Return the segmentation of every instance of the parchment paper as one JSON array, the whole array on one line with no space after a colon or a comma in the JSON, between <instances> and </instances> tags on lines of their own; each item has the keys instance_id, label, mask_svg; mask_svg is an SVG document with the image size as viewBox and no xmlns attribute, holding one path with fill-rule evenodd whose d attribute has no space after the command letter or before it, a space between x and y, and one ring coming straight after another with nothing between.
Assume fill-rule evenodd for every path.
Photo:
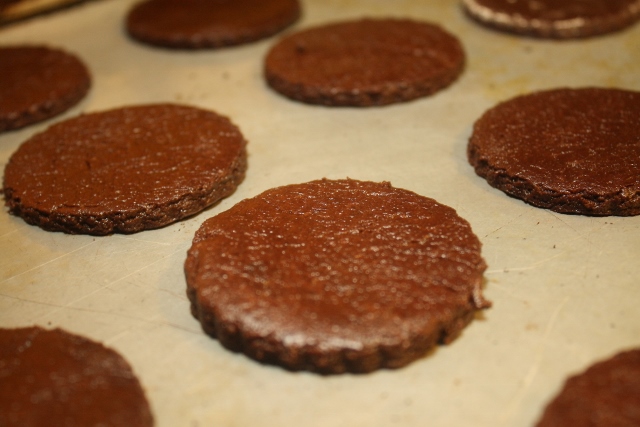
<instances>
[{"instance_id":1,"label":"parchment paper","mask_svg":"<svg viewBox=\"0 0 640 427\"><path fill-rule=\"evenodd\" d=\"M0 327L60 327L112 346L130 362L146 390L158 427L237 426L468 426L485 427L532 426L548 400L558 391L567 375L581 371L595 361L640 344L640 218L564 216L530 206L488 186L467 164L465 148L474 120L497 102L533 90L564 86L613 86L640 91L640 24L620 33L584 40L559 42L521 38L487 30L468 20L455 0L303 0L304 16L293 30L331 21L370 16L410 17L439 23L460 38L468 55L465 73L451 87L431 97L404 104L366 109L315 107L289 101L267 88L262 78L262 58L278 37L239 47L197 52L156 49L133 42L126 36L122 22L133 1L105 0L0 29L0 44L47 44L68 49L83 58L93 74L93 86L87 98L67 113L47 122L0 135L0 167L23 141L53 123L81 113L150 102L178 102L210 109L231 117L249 141L249 167L246 180L232 196L191 219L157 230L104 237L76 236L46 232L8 214L5 207L0 213ZM435 199L456 209L471 225L483 243L483 254L487 263L485 296L495 304L448 346L441 347L405 368L362 375L321 376L265 366L226 350L203 333L189 312L182 266L194 232L204 220L272 187L324 177L385 181Z\"/></svg>"}]
</instances>

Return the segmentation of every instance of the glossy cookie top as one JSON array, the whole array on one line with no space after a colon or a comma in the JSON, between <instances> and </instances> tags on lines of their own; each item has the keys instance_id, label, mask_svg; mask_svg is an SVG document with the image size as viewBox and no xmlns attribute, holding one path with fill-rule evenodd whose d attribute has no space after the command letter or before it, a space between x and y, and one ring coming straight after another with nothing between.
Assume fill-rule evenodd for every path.
<instances>
[{"instance_id":1,"label":"glossy cookie top","mask_svg":"<svg viewBox=\"0 0 640 427\"><path fill-rule=\"evenodd\" d=\"M350 106L365 107L403 102L433 94L455 81L464 68L465 56L461 43L456 37L435 24L405 19L364 19L329 24L304 30L285 37L273 46L265 59L265 77L270 86L285 96L301 102L331 106Z\"/></svg>"},{"instance_id":2,"label":"glossy cookie top","mask_svg":"<svg viewBox=\"0 0 640 427\"><path fill-rule=\"evenodd\" d=\"M326 373L361 372L402 366L420 357L436 343L452 341L478 310L486 306L480 289L485 264L480 254L480 243L467 222L451 209L423 196L382 183L347 180L322 180L276 188L244 201L205 222L196 235L185 266L192 311L207 332L216 337L226 346L263 362L279 364L293 370L302 369Z\"/></svg>"},{"instance_id":3,"label":"glossy cookie top","mask_svg":"<svg viewBox=\"0 0 640 427\"><path fill-rule=\"evenodd\" d=\"M29 426L38 427L55 426L81 427L102 425L117 427L152 427L153 417L142 387L124 358L114 351L100 344L60 329L46 330L36 327L15 329L0 329L0 425L8 427Z\"/></svg>"},{"instance_id":4,"label":"glossy cookie top","mask_svg":"<svg viewBox=\"0 0 640 427\"><path fill-rule=\"evenodd\" d=\"M523 95L501 103L490 109L475 123L468 147L468 156L477 173L488 181L494 187L534 205L563 213L590 215L614 215L627 216L640 214L640 93L626 90L595 88L568 89L564 88L544 91Z\"/></svg>"},{"instance_id":5,"label":"glossy cookie top","mask_svg":"<svg viewBox=\"0 0 640 427\"><path fill-rule=\"evenodd\" d=\"M11 212L47 230L101 235L116 232L129 233L162 226L196 213L233 192L243 178L246 167L246 142L239 129L226 118L208 110L173 104L154 104L127 107L79 116L53 126L22 144L10 159L5 169L4 182L5 201Z\"/></svg>"},{"instance_id":6,"label":"glossy cookie top","mask_svg":"<svg viewBox=\"0 0 640 427\"><path fill-rule=\"evenodd\" d=\"M75 105L87 94L91 85L91 77L85 64L76 56L61 50L43 46L6 46L0 48L0 132L16 129L54 117Z\"/></svg>"}]
</instances>

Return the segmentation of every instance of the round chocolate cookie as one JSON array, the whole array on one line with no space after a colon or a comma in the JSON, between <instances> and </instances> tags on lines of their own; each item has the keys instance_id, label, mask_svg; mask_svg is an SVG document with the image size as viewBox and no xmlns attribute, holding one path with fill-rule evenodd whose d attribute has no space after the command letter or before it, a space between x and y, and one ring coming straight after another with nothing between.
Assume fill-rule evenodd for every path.
<instances>
[{"instance_id":1,"label":"round chocolate cookie","mask_svg":"<svg viewBox=\"0 0 640 427\"><path fill-rule=\"evenodd\" d=\"M54 426L77 427L98 426L121 427L149 427L153 425L153 418L142 388L128 363L116 352L100 344L59 329L47 330L36 327L16 329L0 329L0 427L47 427Z\"/></svg>"},{"instance_id":2,"label":"round chocolate cookie","mask_svg":"<svg viewBox=\"0 0 640 427\"><path fill-rule=\"evenodd\" d=\"M364 19L364 20L336 23L309 29L284 37L269 52L265 61L264 73L267 82L273 89L290 98L301 102L331 106L350 106L365 107L403 102L430 95L452 83L459 75L464 67L465 55L461 44L457 38L434 24L403 19Z\"/></svg>"},{"instance_id":3,"label":"round chocolate cookie","mask_svg":"<svg viewBox=\"0 0 640 427\"><path fill-rule=\"evenodd\" d=\"M87 93L91 84L91 78L85 65L75 56L61 50L40 46L0 47L0 132L19 128L48 119L65 111L79 102Z\"/></svg>"},{"instance_id":4,"label":"round chocolate cookie","mask_svg":"<svg viewBox=\"0 0 640 427\"><path fill-rule=\"evenodd\" d=\"M468 147L468 158L476 173L486 179L489 184L512 196L538 207L549 209L560 213L605 216L609 215L628 216L640 214L640 92L598 88L568 89L564 88L523 95L502 103L489 110L475 123Z\"/></svg>"},{"instance_id":5,"label":"round chocolate cookie","mask_svg":"<svg viewBox=\"0 0 640 427\"><path fill-rule=\"evenodd\" d=\"M376 183L351 180L321 180L276 188L244 201L205 222L196 234L185 264L187 287L192 313L200 322L205 332L219 340L223 346L265 363L276 364L291 370L307 370L322 373L367 372L382 368L399 368L421 357L437 343L450 343L473 318L476 311L489 305L481 295L482 274L486 267L480 253L481 245L467 222L452 209L410 191L394 188L388 183Z\"/></svg>"},{"instance_id":6,"label":"round chocolate cookie","mask_svg":"<svg viewBox=\"0 0 640 427\"><path fill-rule=\"evenodd\" d=\"M100 235L116 232L129 233L163 226L196 213L232 193L244 177L247 159L246 142L237 127L226 118L213 112L187 106L159 104L123 108L80 116L57 124L23 143L10 159L5 169L4 182L5 201L11 213L20 216L27 222L51 231Z\"/></svg>"},{"instance_id":7,"label":"round chocolate cookie","mask_svg":"<svg viewBox=\"0 0 640 427\"><path fill-rule=\"evenodd\" d=\"M623 352L607 360L594 364L584 372L568 379L560 393L549 403L536 427L640 427L640 348Z\"/></svg>"},{"instance_id":8,"label":"round chocolate cookie","mask_svg":"<svg viewBox=\"0 0 640 427\"><path fill-rule=\"evenodd\" d=\"M620 30L636 22L640 17L640 0L538 0L534 1L522 0L462 0L464 9L470 17L480 23L499 30L536 37L567 39L593 36Z\"/></svg>"},{"instance_id":9,"label":"round chocolate cookie","mask_svg":"<svg viewBox=\"0 0 640 427\"><path fill-rule=\"evenodd\" d=\"M300 16L300 6L297 0L147 0L135 5L129 13L126 22L126 27L130 35L141 42L162 47L187 49L214 48L242 44L262 39L277 33L296 22Z\"/></svg>"}]
</instances>

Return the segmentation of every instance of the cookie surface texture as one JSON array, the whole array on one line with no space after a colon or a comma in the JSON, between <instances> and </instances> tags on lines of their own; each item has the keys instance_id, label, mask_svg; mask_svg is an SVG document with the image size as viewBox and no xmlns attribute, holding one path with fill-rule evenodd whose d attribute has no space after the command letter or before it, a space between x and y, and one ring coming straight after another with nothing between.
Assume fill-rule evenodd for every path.
<instances>
[{"instance_id":1,"label":"cookie surface texture","mask_svg":"<svg viewBox=\"0 0 640 427\"><path fill-rule=\"evenodd\" d=\"M123 427L149 427L153 425L153 418L142 387L126 360L116 352L98 343L60 329L46 330L36 327L15 329L0 329L0 424L4 427L39 427L58 426L75 427L98 426Z\"/></svg>"},{"instance_id":2,"label":"cookie surface texture","mask_svg":"<svg viewBox=\"0 0 640 427\"><path fill-rule=\"evenodd\" d=\"M298 0L147 0L135 5L127 15L126 26L130 35L141 42L162 47L184 49L215 48L247 43L271 36L283 30L297 21L301 13Z\"/></svg>"},{"instance_id":3,"label":"cookie surface texture","mask_svg":"<svg viewBox=\"0 0 640 427\"><path fill-rule=\"evenodd\" d=\"M508 32L535 37L565 39L595 36L620 30L634 24L640 17L640 0L538 0L534 1L522 0L462 0L463 7L469 16L478 22L492 28Z\"/></svg>"},{"instance_id":4,"label":"cookie surface texture","mask_svg":"<svg viewBox=\"0 0 640 427\"><path fill-rule=\"evenodd\" d=\"M437 343L450 343L472 319L477 310L489 306L481 294L482 273L486 267L480 253L481 245L468 223L448 207L409 191L395 188L388 184L345 180L320 180L276 188L244 201L205 222L196 234L185 264L187 290L193 314L208 334L218 339L222 345L264 363L280 365L290 370L306 370L327 374L368 372L382 368L399 368L421 357Z\"/></svg>"},{"instance_id":5,"label":"cookie surface texture","mask_svg":"<svg viewBox=\"0 0 640 427\"><path fill-rule=\"evenodd\" d=\"M88 69L79 58L62 50L39 46L7 46L0 49L0 132L21 128L50 118L62 113L78 103L90 91L91 79Z\"/></svg>"},{"instance_id":6,"label":"cookie surface texture","mask_svg":"<svg viewBox=\"0 0 640 427\"><path fill-rule=\"evenodd\" d=\"M232 193L244 177L247 159L246 142L238 128L226 118L213 112L192 107L172 104L159 104L127 107L80 116L57 124L24 142L11 157L5 169L4 182L5 202L12 213L46 230L99 235L114 233L130 233L163 226L194 214Z\"/></svg>"},{"instance_id":7,"label":"cookie surface texture","mask_svg":"<svg viewBox=\"0 0 640 427\"><path fill-rule=\"evenodd\" d=\"M488 110L475 124L468 146L468 159L478 175L484 177L493 186L512 196L538 207L549 209L560 213L599 216L628 216L640 214L640 92L597 88L556 89L520 96L504 102Z\"/></svg>"},{"instance_id":8,"label":"cookie surface texture","mask_svg":"<svg viewBox=\"0 0 640 427\"><path fill-rule=\"evenodd\" d=\"M265 60L264 74L269 85L281 94L300 102L330 106L348 106L365 107L403 102L430 95L444 88L457 79L464 67L465 55L462 45L456 37L436 25L424 22L400 19L365 19L325 25L301 31L283 38L270 50Z\"/></svg>"},{"instance_id":9,"label":"cookie surface texture","mask_svg":"<svg viewBox=\"0 0 640 427\"><path fill-rule=\"evenodd\" d=\"M623 352L607 360L596 363L583 372L568 379L559 394L549 403L536 427L634 427L640 425L640 348Z\"/></svg>"}]
</instances>

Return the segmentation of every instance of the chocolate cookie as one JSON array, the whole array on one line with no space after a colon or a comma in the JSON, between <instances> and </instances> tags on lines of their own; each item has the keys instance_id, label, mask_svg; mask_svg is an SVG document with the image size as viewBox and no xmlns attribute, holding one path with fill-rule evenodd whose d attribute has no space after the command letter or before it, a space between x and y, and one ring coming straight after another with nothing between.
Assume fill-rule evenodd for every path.
<instances>
[{"instance_id":1,"label":"chocolate cookie","mask_svg":"<svg viewBox=\"0 0 640 427\"><path fill-rule=\"evenodd\" d=\"M192 312L207 333L220 341L222 345L262 362L280 365L291 370L307 370L322 373L367 372L382 368L399 368L421 357L436 344L451 342L473 318L476 311L489 306L481 294L482 274L486 267L480 253L481 244L466 221L458 216L454 210L410 191L394 188L388 183L376 183L351 180L321 180L276 188L244 201L205 222L196 234L185 264L187 290Z\"/></svg>"},{"instance_id":2,"label":"chocolate cookie","mask_svg":"<svg viewBox=\"0 0 640 427\"><path fill-rule=\"evenodd\" d=\"M58 426L75 427L98 426L123 427L149 427L153 425L153 418L142 388L127 362L116 352L100 344L59 329L47 330L36 327L16 329L0 329L0 425L4 427L41 427Z\"/></svg>"},{"instance_id":3,"label":"chocolate cookie","mask_svg":"<svg viewBox=\"0 0 640 427\"><path fill-rule=\"evenodd\" d=\"M634 427L640 426L640 348L623 352L607 360L595 364L582 373L568 379L560 393L550 402L536 426L543 427Z\"/></svg>"},{"instance_id":4,"label":"chocolate cookie","mask_svg":"<svg viewBox=\"0 0 640 427\"><path fill-rule=\"evenodd\" d=\"M126 27L131 37L148 44L171 48L191 49L212 48L242 44L262 39L277 33L296 22L300 16L300 7L297 0L147 0L135 5L127 16Z\"/></svg>"},{"instance_id":5,"label":"chocolate cookie","mask_svg":"<svg viewBox=\"0 0 640 427\"><path fill-rule=\"evenodd\" d=\"M475 123L468 147L468 158L476 173L486 179L489 184L510 195L533 205L562 213L601 216L611 215L628 216L640 214L640 107L640 92L597 88L568 89L564 88L523 95L502 103L489 110Z\"/></svg>"},{"instance_id":6,"label":"chocolate cookie","mask_svg":"<svg viewBox=\"0 0 640 427\"><path fill-rule=\"evenodd\" d=\"M462 0L464 9L470 17L480 23L499 30L536 37L567 39L593 36L620 30L636 22L640 17L640 0L538 0L534 1L518 0Z\"/></svg>"},{"instance_id":7,"label":"chocolate cookie","mask_svg":"<svg viewBox=\"0 0 640 427\"><path fill-rule=\"evenodd\" d=\"M75 105L87 94L91 84L91 78L85 65L75 56L61 50L40 46L0 47L0 108L0 132L19 128L54 117Z\"/></svg>"},{"instance_id":8,"label":"chocolate cookie","mask_svg":"<svg viewBox=\"0 0 640 427\"><path fill-rule=\"evenodd\" d=\"M21 1L22 0L0 0L0 11L12 5Z\"/></svg>"},{"instance_id":9,"label":"chocolate cookie","mask_svg":"<svg viewBox=\"0 0 640 427\"><path fill-rule=\"evenodd\" d=\"M430 23L401 19L366 19L357 21L336 23L305 30L285 37L270 50L265 61L264 73L267 82L273 89L290 98L301 102L331 106L350 106L365 107L403 102L430 95L452 83L460 74L464 66L465 54L458 39L438 26Z\"/></svg>"},{"instance_id":10,"label":"chocolate cookie","mask_svg":"<svg viewBox=\"0 0 640 427\"><path fill-rule=\"evenodd\" d=\"M163 226L194 214L232 193L244 177L246 166L246 142L237 127L226 118L213 112L186 106L160 104L122 108L77 117L55 125L23 143L10 159L5 169L4 182L5 201L11 213L20 216L27 222L51 231L103 235L115 232L130 233Z\"/></svg>"}]
</instances>

